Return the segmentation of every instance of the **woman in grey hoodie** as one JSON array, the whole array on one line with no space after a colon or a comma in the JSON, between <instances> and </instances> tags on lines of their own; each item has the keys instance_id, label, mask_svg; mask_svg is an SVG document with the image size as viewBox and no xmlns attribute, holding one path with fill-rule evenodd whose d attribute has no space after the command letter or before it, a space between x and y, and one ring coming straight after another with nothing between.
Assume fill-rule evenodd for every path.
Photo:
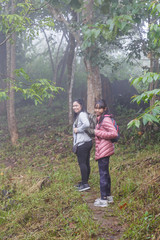
<instances>
[{"instance_id":1,"label":"woman in grey hoodie","mask_svg":"<svg viewBox=\"0 0 160 240\"><path fill-rule=\"evenodd\" d=\"M79 99L78 99L73 102L74 119L73 128L73 146L77 146L76 153L81 174L81 182L79 182L76 186L80 192L83 191L90 189L88 182L89 177L90 173L90 153L92 146L92 140L85 131L90 125L87 113L85 110L83 100Z\"/></svg>"}]
</instances>

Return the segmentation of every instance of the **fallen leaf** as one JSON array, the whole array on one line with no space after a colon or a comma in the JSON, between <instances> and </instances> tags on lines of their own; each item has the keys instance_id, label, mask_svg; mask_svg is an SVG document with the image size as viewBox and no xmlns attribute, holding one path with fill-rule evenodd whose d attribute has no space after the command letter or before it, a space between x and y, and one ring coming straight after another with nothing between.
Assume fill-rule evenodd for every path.
<instances>
[{"instance_id":1,"label":"fallen leaf","mask_svg":"<svg viewBox=\"0 0 160 240\"><path fill-rule=\"evenodd\" d=\"M125 203L118 208L122 209L125 208L127 205L127 203Z\"/></svg>"}]
</instances>

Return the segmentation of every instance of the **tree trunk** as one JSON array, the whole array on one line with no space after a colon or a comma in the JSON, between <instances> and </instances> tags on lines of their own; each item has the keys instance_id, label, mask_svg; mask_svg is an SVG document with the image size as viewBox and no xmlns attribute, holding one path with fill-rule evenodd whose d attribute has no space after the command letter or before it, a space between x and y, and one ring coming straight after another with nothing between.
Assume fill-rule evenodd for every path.
<instances>
[{"instance_id":1,"label":"tree trunk","mask_svg":"<svg viewBox=\"0 0 160 240\"><path fill-rule=\"evenodd\" d=\"M55 60L55 69L53 81L56 83L56 87L57 85L57 79L58 69L59 55L60 49L63 41L64 35L65 34L63 34L60 41L57 51L57 52Z\"/></svg>"},{"instance_id":2,"label":"tree trunk","mask_svg":"<svg viewBox=\"0 0 160 240\"><path fill-rule=\"evenodd\" d=\"M153 72L153 62L154 64L153 58L153 54L151 51L150 58L150 72ZM154 82L151 82L149 86L149 90L152 91L154 88ZM153 101L153 97L150 101L150 107L152 107L154 103Z\"/></svg>"},{"instance_id":3,"label":"tree trunk","mask_svg":"<svg viewBox=\"0 0 160 240\"><path fill-rule=\"evenodd\" d=\"M84 59L85 64L88 75L87 78L87 111L91 113L94 113L94 107L95 101L101 98L102 98L102 94L101 79L100 75L99 68L98 66L92 66L92 62L89 60Z\"/></svg>"},{"instance_id":4,"label":"tree trunk","mask_svg":"<svg viewBox=\"0 0 160 240\"><path fill-rule=\"evenodd\" d=\"M100 76L99 66L94 66L90 57L91 55L92 57L93 48L95 52L96 45L93 46L85 50L85 54L84 61L88 75L87 82L87 110L92 113L94 112L94 106L95 100L102 97L101 77ZM51 13L58 21L63 22L70 33L72 33L77 43L77 47L79 44L80 48L82 43L81 41L79 31L75 31L75 30L71 25L64 17L62 13L52 6L53 5L48 4L48 8ZM84 4L83 8L82 17L83 25L90 24L92 24L93 17L94 1L95 0L84 0Z\"/></svg>"},{"instance_id":5,"label":"tree trunk","mask_svg":"<svg viewBox=\"0 0 160 240\"><path fill-rule=\"evenodd\" d=\"M57 86L62 87L62 84L65 71L67 63L68 55L69 48L69 44L68 43L63 57L63 58L59 63L58 67L58 71L60 72L58 77L57 80Z\"/></svg>"},{"instance_id":6,"label":"tree trunk","mask_svg":"<svg viewBox=\"0 0 160 240\"><path fill-rule=\"evenodd\" d=\"M68 90L68 98L69 112L68 114L69 124L71 124L73 119L72 118L72 100L73 102L72 97L73 87L75 71L75 64L76 60L75 51L76 45L74 36L70 33L69 35L69 39L70 45L69 51L67 64L68 76L69 87Z\"/></svg>"},{"instance_id":7,"label":"tree trunk","mask_svg":"<svg viewBox=\"0 0 160 240\"><path fill-rule=\"evenodd\" d=\"M159 72L159 58L155 58L153 54L154 53L151 53L150 62L150 72L160 73ZM157 88L158 82L157 80L156 82L154 82L150 83L149 90L151 91ZM151 108L154 104L156 100L156 96L153 96L151 100L150 101L150 106Z\"/></svg>"},{"instance_id":8,"label":"tree trunk","mask_svg":"<svg viewBox=\"0 0 160 240\"><path fill-rule=\"evenodd\" d=\"M5 89L6 87L6 85L4 81L3 80L8 77L7 76L6 69L7 69L6 62L6 43L4 43L4 44L0 46L0 57L1 55L0 60L0 87L1 89ZM6 106L5 101L1 101L0 104L0 115L1 115L5 112L6 108ZM0 33L0 43L4 41L5 40L5 36L1 31Z\"/></svg>"},{"instance_id":9,"label":"tree trunk","mask_svg":"<svg viewBox=\"0 0 160 240\"><path fill-rule=\"evenodd\" d=\"M154 72L159 74L159 59L160 58L156 57L154 63ZM155 81L154 85L154 89L158 88L158 81L159 80ZM154 104L157 98L158 97L154 95L153 97L152 104Z\"/></svg>"},{"instance_id":10,"label":"tree trunk","mask_svg":"<svg viewBox=\"0 0 160 240\"><path fill-rule=\"evenodd\" d=\"M92 54L93 50L95 51L95 48L98 48L94 45L85 50L85 55L84 62L86 67L87 73L87 111L91 113L94 113L94 106L95 102L97 99L102 98L102 89L100 73L99 66L97 65L93 65L91 56L95 54ZM92 24L93 19L93 15L94 1L92 0L84 0L84 9L82 14L83 18L83 24Z\"/></svg>"},{"instance_id":11,"label":"tree trunk","mask_svg":"<svg viewBox=\"0 0 160 240\"><path fill-rule=\"evenodd\" d=\"M11 141L13 145L16 145L18 138L18 134L16 121L15 110L15 93L13 88L14 78L14 71L16 67L16 37L14 32L12 35L13 43L7 42L7 73L9 80L8 85L7 83L8 90L8 94L9 98L7 101L7 113L8 127L11 138ZM14 12L14 1L12 0L11 5L12 3L12 15Z\"/></svg>"},{"instance_id":12,"label":"tree trunk","mask_svg":"<svg viewBox=\"0 0 160 240\"><path fill-rule=\"evenodd\" d=\"M45 37L48 48L49 55L50 59L51 65L53 75L54 77L55 66L54 68L54 63L51 50L47 35L46 34L45 30L42 28L42 31Z\"/></svg>"},{"instance_id":13,"label":"tree trunk","mask_svg":"<svg viewBox=\"0 0 160 240\"><path fill-rule=\"evenodd\" d=\"M68 115L69 119L69 124L72 124L73 120L73 116L72 113L73 113L72 109L72 105L73 99L72 100L73 90L73 86L75 73L76 65L76 53L74 53L74 56L72 64L72 73L69 86L68 98L69 110L69 117Z\"/></svg>"},{"instance_id":14,"label":"tree trunk","mask_svg":"<svg viewBox=\"0 0 160 240\"><path fill-rule=\"evenodd\" d=\"M108 78L103 76L104 75L101 75L102 85L102 96L104 100L105 100L110 111L113 112L113 97L111 84Z\"/></svg>"}]
</instances>

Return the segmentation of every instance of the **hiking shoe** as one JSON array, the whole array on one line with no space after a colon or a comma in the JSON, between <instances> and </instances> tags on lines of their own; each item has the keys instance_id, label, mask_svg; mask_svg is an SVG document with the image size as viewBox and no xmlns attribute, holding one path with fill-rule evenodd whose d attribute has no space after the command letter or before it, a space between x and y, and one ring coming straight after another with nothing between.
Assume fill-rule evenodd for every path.
<instances>
[{"instance_id":1,"label":"hiking shoe","mask_svg":"<svg viewBox=\"0 0 160 240\"><path fill-rule=\"evenodd\" d=\"M85 191L89 189L90 189L90 188L89 184L82 184L78 187L78 191L83 192L81 191Z\"/></svg>"},{"instance_id":2,"label":"hiking shoe","mask_svg":"<svg viewBox=\"0 0 160 240\"><path fill-rule=\"evenodd\" d=\"M108 203L114 203L113 196L107 196L107 199Z\"/></svg>"},{"instance_id":3,"label":"hiking shoe","mask_svg":"<svg viewBox=\"0 0 160 240\"><path fill-rule=\"evenodd\" d=\"M106 199L108 203L114 203L113 196L107 196L107 199ZM101 200L102 199L98 198L94 201L96 202Z\"/></svg>"},{"instance_id":4,"label":"hiking shoe","mask_svg":"<svg viewBox=\"0 0 160 240\"><path fill-rule=\"evenodd\" d=\"M108 207L108 201L107 200L97 199L96 199L94 203L94 206L99 207Z\"/></svg>"},{"instance_id":5,"label":"hiking shoe","mask_svg":"<svg viewBox=\"0 0 160 240\"><path fill-rule=\"evenodd\" d=\"M79 188L81 186L82 182L79 182L75 185L74 186L75 188Z\"/></svg>"}]
</instances>

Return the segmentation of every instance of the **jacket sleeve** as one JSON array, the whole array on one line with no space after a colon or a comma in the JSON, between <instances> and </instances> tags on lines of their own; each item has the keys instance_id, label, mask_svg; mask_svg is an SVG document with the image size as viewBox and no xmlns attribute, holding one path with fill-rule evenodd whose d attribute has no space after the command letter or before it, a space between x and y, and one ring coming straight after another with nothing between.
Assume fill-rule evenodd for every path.
<instances>
[{"instance_id":1,"label":"jacket sleeve","mask_svg":"<svg viewBox=\"0 0 160 240\"><path fill-rule=\"evenodd\" d=\"M96 136L103 139L113 139L117 137L118 137L118 135L117 131L114 126L111 119L109 118L104 118L102 125L100 129L95 129L95 136Z\"/></svg>"},{"instance_id":2,"label":"jacket sleeve","mask_svg":"<svg viewBox=\"0 0 160 240\"><path fill-rule=\"evenodd\" d=\"M83 132L84 132L86 128L88 128L90 125L87 115L85 112L81 112L79 115L79 121L81 122L81 126L77 128L77 132L80 132L78 133Z\"/></svg>"}]
</instances>

